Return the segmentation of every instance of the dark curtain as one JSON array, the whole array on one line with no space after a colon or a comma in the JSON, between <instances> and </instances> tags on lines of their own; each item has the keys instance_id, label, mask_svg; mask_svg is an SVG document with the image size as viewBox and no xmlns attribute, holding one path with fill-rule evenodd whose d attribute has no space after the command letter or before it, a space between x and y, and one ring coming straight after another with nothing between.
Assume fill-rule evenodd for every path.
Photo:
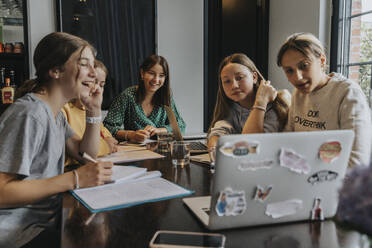
<instances>
[{"instance_id":1,"label":"dark curtain","mask_svg":"<svg viewBox=\"0 0 372 248\"><path fill-rule=\"evenodd\" d=\"M81 37L91 42L97 50L97 58L101 60L105 64L109 71L107 83L105 87L104 97L102 108L107 109L114 98L127 87L138 84L138 70L140 65L145 57L149 56L155 52L155 13L156 1L150 0L87 0L85 3L78 0L59 0L59 8L57 11L61 12L62 19L60 20L61 30Z\"/></svg>"}]
</instances>

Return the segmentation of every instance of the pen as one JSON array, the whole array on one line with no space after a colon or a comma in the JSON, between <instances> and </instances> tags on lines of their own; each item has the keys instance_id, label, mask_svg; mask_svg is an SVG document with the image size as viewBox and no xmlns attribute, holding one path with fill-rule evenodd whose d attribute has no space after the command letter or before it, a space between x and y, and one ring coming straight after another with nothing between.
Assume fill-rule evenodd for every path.
<instances>
[{"instance_id":1,"label":"pen","mask_svg":"<svg viewBox=\"0 0 372 248\"><path fill-rule=\"evenodd\" d=\"M85 225L89 225L92 220L93 220L96 215L96 213L93 213L93 215L92 213L84 223Z\"/></svg>"},{"instance_id":2,"label":"pen","mask_svg":"<svg viewBox=\"0 0 372 248\"><path fill-rule=\"evenodd\" d=\"M83 158L90 162L96 163L98 162L87 153L85 152L78 152L79 155Z\"/></svg>"},{"instance_id":3,"label":"pen","mask_svg":"<svg viewBox=\"0 0 372 248\"><path fill-rule=\"evenodd\" d=\"M88 153L82 152L78 152L79 155L83 158L90 162L97 163L98 161L91 157ZM106 181L105 184L109 184L115 182L114 180L108 180L110 181Z\"/></svg>"}]
</instances>

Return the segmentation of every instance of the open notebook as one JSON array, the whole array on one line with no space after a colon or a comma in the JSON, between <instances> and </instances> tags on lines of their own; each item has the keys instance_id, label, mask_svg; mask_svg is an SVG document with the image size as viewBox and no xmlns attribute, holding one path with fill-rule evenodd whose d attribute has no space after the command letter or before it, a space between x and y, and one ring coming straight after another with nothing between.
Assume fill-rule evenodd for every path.
<instances>
[{"instance_id":1,"label":"open notebook","mask_svg":"<svg viewBox=\"0 0 372 248\"><path fill-rule=\"evenodd\" d=\"M153 171L147 172L146 168L142 168L133 166L114 166L112 178L113 182L105 185L94 187L74 190L70 191L74 197L78 200L93 213L123 208L150 202L153 202L191 195L193 192L171 182L161 177L161 173L158 171Z\"/></svg>"}]
</instances>

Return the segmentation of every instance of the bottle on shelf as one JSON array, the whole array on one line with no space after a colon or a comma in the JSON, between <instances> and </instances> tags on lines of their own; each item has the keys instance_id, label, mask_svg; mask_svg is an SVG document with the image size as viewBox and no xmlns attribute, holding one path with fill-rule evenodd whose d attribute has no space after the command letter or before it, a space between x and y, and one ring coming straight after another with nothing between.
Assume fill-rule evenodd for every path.
<instances>
[{"instance_id":1,"label":"bottle on shelf","mask_svg":"<svg viewBox=\"0 0 372 248\"><path fill-rule=\"evenodd\" d=\"M6 68L2 67L0 69L0 88L6 87L5 86L5 69Z\"/></svg>"},{"instance_id":2,"label":"bottle on shelf","mask_svg":"<svg viewBox=\"0 0 372 248\"><path fill-rule=\"evenodd\" d=\"M10 86L10 78L8 77L6 78L5 79L5 84L6 86L1 90L2 94L2 103L5 104L12 104L14 101L14 96L15 92L13 87Z\"/></svg>"},{"instance_id":3,"label":"bottle on shelf","mask_svg":"<svg viewBox=\"0 0 372 248\"><path fill-rule=\"evenodd\" d=\"M2 92L2 88L5 87L5 68L1 67L3 68L0 68L0 92ZM0 94L0 103L2 103L2 94Z\"/></svg>"},{"instance_id":4,"label":"bottle on shelf","mask_svg":"<svg viewBox=\"0 0 372 248\"><path fill-rule=\"evenodd\" d=\"M14 70L10 70L9 74L10 80L10 86L14 88L15 90L16 88L15 73L15 72Z\"/></svg>"}]
</instances>

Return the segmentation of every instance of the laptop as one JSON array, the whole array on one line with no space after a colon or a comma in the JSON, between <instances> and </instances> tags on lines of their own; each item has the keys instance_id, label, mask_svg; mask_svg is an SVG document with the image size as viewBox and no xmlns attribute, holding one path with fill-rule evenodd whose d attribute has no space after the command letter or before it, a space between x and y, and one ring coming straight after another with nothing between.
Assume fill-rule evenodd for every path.
<instances>
[{"instance_id":1,"label":"laptop","mask_svg":"<svg viewBox=\"0 0 372 248\"><path fill-rule=\"evenodd\" d=\"M215 172L211 196L184 198L183 201L208 229L212 230L280 223L314 219L320 220L334 216L336 212L338 201L338 189L342 186L354 138L353 130L336 130L332 131L324 131L235 135L220 136L216 151Z\"/></svg>"},{"instance_id":2,"label":"laptop","mask_svg":"<svg viewBox=\"0 0 372 248\"><path fill-rule=\"evenodd\" d=\"M177 141L198 139L200 138L205 140L191 141L187 141L190 145L190 153L193 154L206 153L209 151L208 150L205 139L207 135L205 133L197 134L192 134L185 137L183 136L182 135L180 130L176 119L171 107L164 105L166 106L163 106L166 111L169 121L170 124L172 128L174 136Z\"/></svg>"},{"instance_id":3,"label":"laptop","mask_svg":"<svg viewBox=\"0 0 372 248\"><path fill-rule=\"evenodd\" d=\"M182 136L183 140L189 143L190 145L190 152L191 154L195 154L208 153L208 148L206 144L207 133L188 133L183 135Z\"/></svg>"},{"instance_id":4,"label":"laptop","mask_svg":"<svg viewBox=\"0 0 372 248\"><path fill-rule=\"evenodd\" d=\"M206 139L207 137L207 133L201 132L199 133L187 133L183 135L182 136L184 140L197 140Z\"/></svg>"}]
</instances>

